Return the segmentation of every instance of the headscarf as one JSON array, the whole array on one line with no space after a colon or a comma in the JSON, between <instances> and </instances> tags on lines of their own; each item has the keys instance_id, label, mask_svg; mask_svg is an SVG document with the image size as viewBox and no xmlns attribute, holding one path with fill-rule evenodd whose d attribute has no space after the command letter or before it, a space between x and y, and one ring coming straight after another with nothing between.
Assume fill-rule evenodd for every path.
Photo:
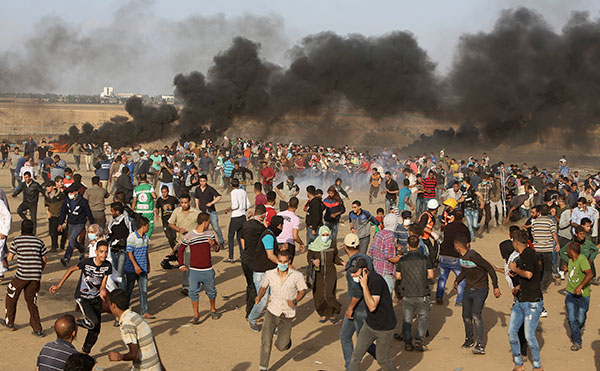
<instances>
[{"instance_id":1,"label":"headscarf","mask_svg":"<svg viewBox=\"0 0 600 371\"><path fill-rule=\"evenodd\" d=\"M384 229L387 230L395 231L397 225L397 221L398 217L395 213L390 213L384 217L383 223L384 225Z\"/></svg>"},{"instance_id":2,"label":"headscarf","mask_svg":"<svg viewBox=\"0 0 600 371\"><path fill-rule=\"evenodd\" d=\"M330 233L331 233L330 229L326 226L321 226L318 231L319 235L314 241L309 244L308 248L309 250L318 252L326 250L330 247L332 242ZM330 239L326 242L323 241L321 237L326 233L330 235Z\"/></svg>"}]
</instances>

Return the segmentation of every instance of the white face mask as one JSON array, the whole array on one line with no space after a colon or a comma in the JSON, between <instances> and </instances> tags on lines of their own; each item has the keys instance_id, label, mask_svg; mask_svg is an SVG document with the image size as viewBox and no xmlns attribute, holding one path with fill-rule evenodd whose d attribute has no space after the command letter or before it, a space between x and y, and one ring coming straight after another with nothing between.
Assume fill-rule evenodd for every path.
<instances>
[{"instance_id":1,"label":"white face mask","mask_svg":"<svg viewBox=\"0 0 600 371\"><path fill-rule=\"evenodd\" d=\"M352 280L356 283L360 283L360 281L359 277L352 277Z\"/></svg>"},{"instance_id":2,"label":"white face mask","mask_svg":"<svg viewBox=\"0 0 600 371\"><path fill-rule=\"evenodd\" d=\"M75 199L77 195L75 194L69 194L68 197L72 200L74 200Z\"/></svg>"},{"instance_id":3,"label":"white face mask","mask_svg":"<svg viewBox=\"0 0 600 371\"><path fill-rule=\"evenodd\" d=\"M330 238L330 236L321 236L322 241L324 242L328 242Z\"/></svg>"},{"instance_id":4,"label":"white face mask","mask_svg":"<svg viewBox=\"0 0 600 371\"><path fill-rule=\"evenodd\" d=\"M405 226L409 226L411 224L411 220L409 219L404 219L403 224Z\"/></svg>"}]
</instances>

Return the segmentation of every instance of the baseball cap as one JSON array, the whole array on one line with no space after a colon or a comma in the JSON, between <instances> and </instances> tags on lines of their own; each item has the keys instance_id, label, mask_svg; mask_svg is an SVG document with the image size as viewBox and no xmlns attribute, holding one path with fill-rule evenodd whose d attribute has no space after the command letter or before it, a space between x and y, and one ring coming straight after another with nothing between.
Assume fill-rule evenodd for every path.
<instances>
[{"instance_id":1,"label":"baseball cap","mask_svg":"<svg viewBox=\"0 0 600 371\"><path fill-rule=\"evenodd\" d=\"M359 238L356 234L352 233L350 233L346 235L344 239L344 244L349 247L357 247L359 244Z\"/></svg>"},{"instance_id":2,"label":"baseball cap","mask_svg":"<svg viewBox=\"0 0 600 371\"><path fill-rule=\"evenodd\" d=\"M348 270L352 273L356 273L359 269L368 267L368 263L366 259L363 258L353 259L349 266L346 270Z\"/></svg>"},{"instance_id":3,"label":"baseball cap","mask_svg":"<svg viewBox=\"0 0 600 371\"><path fill-rule=\"evenodd\" d=\"M402 211L401 216L404 219L410 219L412 218L412 214L411 211L407 210L403 210L405 211Z\"/></svg>"},{"instance_id":4,"label":"baseball cap","mask_svg":"<svg viewBox=\"0 0 600 371\"><path fill-rule=\"evenodd\" d=\"M296 178L292 175L289 175L288 178L288 180L294 181L295 179Z\"/></svg>"}]
</instances>

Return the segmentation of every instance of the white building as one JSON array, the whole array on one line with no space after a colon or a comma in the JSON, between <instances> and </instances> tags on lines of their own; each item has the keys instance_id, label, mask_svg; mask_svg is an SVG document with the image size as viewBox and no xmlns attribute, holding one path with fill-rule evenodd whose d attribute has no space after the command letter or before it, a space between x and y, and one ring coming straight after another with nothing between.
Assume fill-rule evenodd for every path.
<instances>
[{"instance_id":1,"label":"white building","mask_svg":"<svg viewBox=\"0 0 600 371\"><path fill-rule=\"evenodd\" d=\"M113 97L114 95L114 89L113 87L105 86L103 89L102 93L100 95L101 98L109 97Z\"/></svg>"}]
</instances>

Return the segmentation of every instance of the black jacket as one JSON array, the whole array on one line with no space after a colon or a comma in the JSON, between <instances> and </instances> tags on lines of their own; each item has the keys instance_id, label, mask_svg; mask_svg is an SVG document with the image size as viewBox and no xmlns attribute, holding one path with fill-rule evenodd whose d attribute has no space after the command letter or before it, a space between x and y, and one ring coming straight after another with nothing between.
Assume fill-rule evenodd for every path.
<instances>
[{"instance_id":1,"label":"black jacket","mask_svg":"<svg viewBox=\"0 0 600 371\"><path fill-rule=\"evenodd\" d=\"M16 196L23 191L23 202L27 204L38 204L39 195L44 193L44 191L39 183L33 181L28 185L24 182L23 182L19 191L14 193L14 196Z\"/></svg>"},{"instance_id":2,"label":"black jacket","mask_svg":"<svg viewBox=\"0 0 600 371\"><path fill-rule=\"evenodd\" d=\"M307 206L306 225L313 229L317 229L323 225L323 214L325 210L325 207L320 197L317 196L308 202Z\"/></svg>"}]
</instances>

